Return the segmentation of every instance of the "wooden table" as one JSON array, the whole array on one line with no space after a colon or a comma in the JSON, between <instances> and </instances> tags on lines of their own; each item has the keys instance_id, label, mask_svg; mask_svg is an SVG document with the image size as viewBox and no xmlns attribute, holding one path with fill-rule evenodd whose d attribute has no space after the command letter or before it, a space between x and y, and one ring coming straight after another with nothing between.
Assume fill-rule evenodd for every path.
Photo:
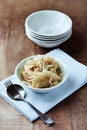
<instances>
[{"instance_id":1,"label":"wooden table","mask_svg":"<svg viewBox=\"0 0 87 130\"><path fill-rule=\"evenodd\" d=\"M84 64L87 65L87 12L87 1L85 0L74 1L68 0L62 0L64 1L58 0L42 0L44 1L39 0L35 1L36 0L28 0L24 1L20 0L16 1L12 0L4 1L6 0L0 0L0 80L2 80L7 77L13 74L14 72L15 67L19 62L21 60L26 57L36 54L44 54L48 52L54 48L48 49L42 48L38 46L33 42L27 38L25 34L24 25L25 18L31 13L38 10L47 9L52 9L61 11L65 13L71 17L73 21L73 33L71 38L63 44L58 47L60 48L66 52L74 58ZM86 85L79 90L63 101L46 114L51 117L55 120L56 124L52 127L48 127L39 119L33 123L31 123L23 116L4 100L0 97L0 130L87 130L87 85Z\"/></svg>"}]
</instances>

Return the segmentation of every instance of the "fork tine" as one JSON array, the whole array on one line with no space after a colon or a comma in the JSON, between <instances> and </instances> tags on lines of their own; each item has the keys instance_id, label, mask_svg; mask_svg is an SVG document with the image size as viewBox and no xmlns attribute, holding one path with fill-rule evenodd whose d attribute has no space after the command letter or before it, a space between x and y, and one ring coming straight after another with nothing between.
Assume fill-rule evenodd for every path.
<instances>
[{"instance_id":1,"label":"fork tine","mask_svg":"<svg viewBox=\"0 0 87 130\"><path fill-rule=\"evenodd\" d=\"M7 81L4 83L7 88L9 87L9 82Z\"/></svg>"},{"instance_id":2,"label":"fork tine","mask_svg":"<svg viewBox=\"0 0 87 130\"><path fill-rule=\"evenodd\" d=\"M6 87L8 87L7 82L4 83Z\"/></svg>"},{"instance_id":3,"label":"fork tine","mask_svg":"<svg viewBox=\"0 0 87 130\"><path fill-rule=\"evenodd\" d=\"M11 81L12 80L9 80L4 83L7 88L12 85L13 85Z\"/></svg>"},{"instance_id":4,"label":"fork tine","mask_svg":"<svg viewBox=\"0 0 87 130\"><path fill-rule=\"evenodd\" d=\"M12 98L16 96L17 92L17 91L13 86L15 85L10 81L12 80L8 80L5 82L4 83L7 88L7 92L9 96L10 94L10 98L11 96Z\"/></svg>"},{"instance_id":5,"label":"fork tine","mask_svg":"<svg viewBox=\"0 0 87 130\"><path fill-rule=\"evenodd\" d=\"M11 80L9 80L9 84L12 85L14 84L12 83Z\"/></svg>"}]
</instances>

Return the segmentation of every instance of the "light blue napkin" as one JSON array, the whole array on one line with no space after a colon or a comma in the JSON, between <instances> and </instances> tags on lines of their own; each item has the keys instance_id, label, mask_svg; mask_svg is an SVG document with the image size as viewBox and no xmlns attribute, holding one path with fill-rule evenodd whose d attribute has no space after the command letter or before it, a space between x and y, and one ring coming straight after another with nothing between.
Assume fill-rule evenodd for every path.
<instances>
[{"instance_id":1,"label":"light blue napkin","mask_svg":"<svg viewBox=\"0 0 87 130\"><path fill-rule=\"evenodd\" d=\"M84 65L80 63L67 54L61 50L60 49L56 49L52 51L47 54L60 58L64 61L68 68L69 77L68 78L65 84L60 87L49 93L41 94L33 92L27 88L23 86L25 90L26 94L26 99L29 101L37 108L42 112L45 113L51 109L60 102L70 95L83 86L87 83L87 66ZM6 100L8 102L22 114L28 119L32 122L33 121L38 118L38 116L33 110L30 106L22 101L15 101L8 97L8 95L6 93L6 88L4 84L5 81L9 79L14 83L19 84L19 83L15 77L15 75L13 75L0 82L0 96Z\"/></svg>"}]
</instances>

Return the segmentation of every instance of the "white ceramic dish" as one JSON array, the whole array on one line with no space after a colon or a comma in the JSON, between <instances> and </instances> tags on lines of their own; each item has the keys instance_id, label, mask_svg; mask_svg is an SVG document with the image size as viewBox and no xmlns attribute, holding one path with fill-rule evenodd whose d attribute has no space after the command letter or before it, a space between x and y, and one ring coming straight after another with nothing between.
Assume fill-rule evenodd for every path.
<instances>
[{"instance_id":1,"label":"white ceramic dish","mask_svg":"<svg viewBox=\"0 0 87 130\"><path fill-rule=\"evenodd\" d=\"M60 86L64 84L67 79L68 75L67 67L66 66L62 60L61 62L61 59L56 58L52 57L57 61L58 61L59 64L61 68L61 72L62 71L64 75L62 80L58 85L48 88L41 88L43 89L38 88L34 88L31 86L29 86L23 83L23 78L21 72L22 74L24 64L25 64L27 60L31 59L37 56L38 55L34 56L33 56L26 58L23 60L16 66L15 70L15 74L16 78L20 81L20 84L27 87L32 90L32 91L41 93L48 92L49 92Z\"/></svg>"},{"instance_id":2,"label":"white ceramic dish","mask_svg":"<svg viewBox=\"0 0 87 130\"><path fill-rule=\"evenodd\" d=\"M70 33L72 32L72 28L64 34L59 36L60 35L52 37L48 37L40 36L31 32L25 27L25 32L26 32L28 36L34 37L41 40L57 40L61 39L65 37Z\"/></svg>"},{"instance_id":3,"label":"white ceramic dish","mask_svg":"<svg viewBox=\"0 0 87 130\"><path fill-rule=\"evenodd\" d=\"M63 43L71 37L72 33L71 33L67 36L64 38L60 40L50 41L44 41L36 39L28 35L27 34L26 32L26 36L27 35L29 39L30 39L39 46L41 47L48 48L52 48L58 46Z\"/></svg>"},{"instance_id":4,"label":"white ceramic dish","mask_svg":"<svg viewBox=\"0 0 87 130\"><path fill-rule=\"evenodd\" d=\"M52 37L65 34L72 26L72 21L70 17L63 13L58 11L52 10L41 10L43 11L38 11L31 14L26 18L25 22L25 26L28 30L29 28L29 31L35 34L38 34L40 36L45 36L50 37L50 36Z\"/></svg>"},{"instance_id":5,"label":"white ceramic dish","mask_svg":"<svg viewBox=\"0 0 87 130\"><path fill-rule=\"evenodd\" d=\"M71 36L72 32L71 30L65 37L58 39L48 39L46 40L42 38L43 39L39 39L39 38L32 35L28 35L27 30L26 33L27 37L32 38L36 40L41 41L43 43L47 43L52 44L50 43L57 42L64 41L68 38L67 37ZM35 42L35 41L34 40L34 42Z\"/></svg>"}]
</instances>

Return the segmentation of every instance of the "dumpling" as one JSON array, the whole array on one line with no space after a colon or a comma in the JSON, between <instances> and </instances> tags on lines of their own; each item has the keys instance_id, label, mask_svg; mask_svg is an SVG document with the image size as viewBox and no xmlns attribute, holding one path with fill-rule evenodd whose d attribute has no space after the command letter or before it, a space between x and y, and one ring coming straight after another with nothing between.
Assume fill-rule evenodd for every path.
<instances>
[{"instance_id":1,"label":"dumpling","mask_svg":"<svg viewBox=\"0 0 87 130\"><path fill-rule=\"evenodd\" d=\"M42 72L41 72L38 76L33 79L32 83L32 87L37 88L44 88L53 86L57 84L61 81L61 78L56 74L50 71L46 71L46 70Z\"/></svg>"}]
</instances>

